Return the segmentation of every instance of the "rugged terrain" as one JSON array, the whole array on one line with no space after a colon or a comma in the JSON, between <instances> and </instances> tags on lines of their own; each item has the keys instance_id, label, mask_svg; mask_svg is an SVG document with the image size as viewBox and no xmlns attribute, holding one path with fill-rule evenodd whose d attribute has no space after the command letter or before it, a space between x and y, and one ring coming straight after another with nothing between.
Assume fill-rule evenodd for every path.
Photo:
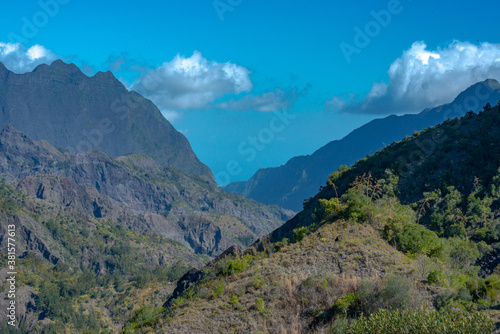
<instances>
[{"instance_id":1,"label":"rugged terrain","mask_svg":"<svg viewBox=\"0 0 500 334\"><path fill-rule=\"evenodd\" d=\"M245 247L290 219L295 213L278 207L271 207L221 189L215 184L211 171L197 159L184 136L175 130L152 103L134 92L130 92L110 73L100 73L88 78L74 65L57 61L49 65L41 65L32 72L20 75L12 73L0 65L0 124L4 125L0 134L0 245L6 249L8 226L16 225L17 310L19 329L1 327L0 332L71 333L118 332L134 311L144 305L161 305L173 289L172 283L191 267L199 268L232 245ZM6 267L8 258L6 252L1 259L0 284L2 315L6 312L7 299Z\"/></svg>"},{"instance_id":2,"label":"rugged terrain","mask_svg":"<svg viewBox=\"0 0 500 334\"><path fill-rule=\"evenodd\" d=\"M59 150L45 141L35 142L9 125L0 134L0 174L9 182L15 184L16 188L33 197L49 200L81 210L97 218L104 218L120 224L129 229L142 233L156 233L180 242L198 253L216 255L233 244L248 245L260 235L268 233L290 218L292 214L277 207L272 208L219 189L214 183L201 177L189 176L172 168L159 165L156 161L146 155L130 155L114 158L106 154L96 151L84 153L72 154Z\"/></svg>"},{"instance_id":3,"label":"rugged terrain","mask_svg":"<svg viewBox=\"0 0 500 334\"><path fill-rule=\"evenodd\" d=\"M266 204L275 204L294 211L300 211L304 200L315 195L319 188L330 173L337 169L341 165L350 165L366 156L391 143L412 135L415 131L419 131L442 122L449 118L460 117L470 110L477 112L487 103L495 104L500 98L500 85L496 80L490 79L471 86L459 95L451 103L434 108L426 109L419 113L400 116L393 115L382 119L376 119L355 130L341 140L336 140L329 143L310 155L291 158L284 166L260 169L250 180L243 182L235 182L225 186L226 190L240 194Z\"/></svg>"},{"instance_id":4,"label":"rugged terrain","mask_svg":"<svg viewBox=\"0 0 500 334\"><path fill-rule=\"evenodd\" d=\"M326 184L316 196L306 201L304 210L268 236L262 238L244 251L233 247L200 271L192 270L179 280L175 291L162 307L145 307L138 311L125 327L122 333L185 333L253 333L258 332L281 333L488 333L499 327L500 281L498 263L500 208L500 106L492 107L488 105L478 114L469 111L463 118L449 120L392 144L348 168L344 166L330 175Z\"/></svg>"},{"instance_id":5,"label":"rugged terrain","mask_svg":"<svg viewBox=\"0 0 500 334\"><path fill-rule=\"evenodd\" d=\"M169 282L180 276L190 265L200 266L207 260L205 256L196 255L188 248L179 243L156 234L143 234L132 231L107 219L99 218L65 204L29 197L2 182L0 186L0 247L7 249L7 230L9 225L15 225L16 271L16 307L19 327L17 331L2 321L1 333L60 333L97 332L98 328L105 332L118 332L125 320L141 305L160 302L157 298L168 295L172 290ZM7 253L1 260L0 279L2 283L0 293L1 316L5 319L8 304L7 293Z\"/></svg>"}]
</instances>

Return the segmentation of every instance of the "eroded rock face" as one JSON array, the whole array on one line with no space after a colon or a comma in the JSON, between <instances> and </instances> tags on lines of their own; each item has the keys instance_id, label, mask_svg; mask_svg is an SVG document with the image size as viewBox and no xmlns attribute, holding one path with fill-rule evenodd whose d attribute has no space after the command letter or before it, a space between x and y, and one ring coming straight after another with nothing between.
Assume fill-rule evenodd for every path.
<instances>
[{"instance_id":1,"label":"eroded rock face","mask_svg":"<svg viewBox=\"0 0 500 334\"><path fill-rule=\"evenodd\" d=\"M392 115L382 119L376 119L353 131L342 139L332 141L309 155L293 157L283 166L259 169L248 181L238 181L225 186L226 190L237 193L266 204L275 204L285 208L297 211L302 210L304 200L315 195L320 187L324 186L328 176L342 165L348 166L393 142L398 141L415 132L440 123L449 118L461 117L473 107L477 113L487 102L494 106L500 98L500 84L495 80L489 79L482 82L478 82L459 94L453 102L433 108L426 108L418 114L410 114L398 116ZM469 101L477 101L476 106L471 106Z\"/></svg>"},{"instance_id":2,"label":"eroded rock face","mask_svg":"<svg viewBox=\"0 0 500 334\"><path fill-rule=\"evenodd\" d=\"M0 224L0 247L3 249L7 249L8 238L6 226L13 225L15 226L16 239L16 256L21 256L29 251L33 251L38 253L54 265L59 261L60 256L58 252L54 250L41 239L39 237L37 222L32 219L33 218L23 216L22 219L18 214L2 218L2 224Z\"/></svg>"},{"instance_id":3,"label":"eroded rock face","mask_svg":"<svg viewBox=\"0 0 500 334\"><path fill-rule=\"evenodd\" d=\"M183 293L192 285L196 283L205 277L206 273L203 269L192 268L177 281L176 287L171 295L164 304L163 307L169 307L172 301ZM208 268L215 266L219 262L225 258L229 256L235 258L239 258L247 252L243 252L239 246L233 245L220 254L220 255L205 267Z\"/></svg>"},{"instance_id":4,"label":"eroded rock face","mask_svg":"<svg viewBox=\"0 0 500 334\"><path fill-rule=\"evenodd\" d=\"M206 254L210 256L217 255L231 245L232 240L224 235L219 227L202 217L191 216L179 222L179 226L185 231L185 239L196 253Z\"/></svg>"},{"instance_id":5,"label":"eroded rock face","mask_svg":"<svg viewBox=\"0 0 500 334\"><path fill-rule=\"evenodd\" d=\"M34 288L28 286L24 286L17 289L16 294L15 304L16 308L16 325L23 323L25 327L24 329L28 330L33 329L36 323L36 302L37 296ZM9 306L10 299L7 297L7 292L2 292L0 295L0 317L4 320L2 321L7 321L7 309ZM0 278L5 279L6 275L0 269Z\"/></svg>"},{"instance_id":6,"label":"eroded rock face","mask_svg":"<svg viewBox=\"0 0 500 334\"><path fill-rule=\"evenodd\" d=\"M205 179L190 176L163 166L146 155L130 155L115 159L104 153L95 151L81 154L70 154L59 150L45 141L36 142L11 126L7 126L0 134L0 174L15 184L18 190L36 198L50 201L80 210L96 218L110 219L140 233L157 233L181 243L199 253L215 256L233 244L247 246L260 235L268 233L292 216L292 212L276 208L270 208L237 195L227 193ZM239 229L237 233L230 231L234 225ZM222 222L226 225L219 226L217 222Z\"/></svg>"}]
</instances>

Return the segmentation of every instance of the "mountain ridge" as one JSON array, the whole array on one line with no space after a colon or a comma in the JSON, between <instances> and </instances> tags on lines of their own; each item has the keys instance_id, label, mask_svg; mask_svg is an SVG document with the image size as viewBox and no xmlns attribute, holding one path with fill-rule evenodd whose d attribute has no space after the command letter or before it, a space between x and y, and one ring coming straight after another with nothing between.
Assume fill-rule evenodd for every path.
<instances>
[{"instance_id":1,"label":"mountain ridge","mask_svg":"<svg viewBox=\"0 0 500 334\"><path fill-rule=\"evenodd\" d=\"M461 118L448 119L437 125L415 133L378 151L372 156L361 159L349 168L344 166L330 175L324 187L304 204L304 209L289 221L245 250L231 247L201 270L191 270L178 280L176 288L161 308L136 313L125 326L123 332L134 331L141 333L204 333L207 327L219 332L338 333L362 334L375 333L497 333L500 327L500 271L498 255L500 248L500 101L495 107L487 106L480 113L469 112ZM432 141L440 142L434 150L425 152L421 145ZM141 321L146 314L152 314L153 320L146 323Z\"/></svg>"},{"instance_id":2,"label":"mountain ridge","mask_svg":"<svg viewBox=\"0 0 500 334\"><path fill-rule=\"evenodd\" d=\"M171 125L152 102L134 91L129 91L110 71L97 73L89 78L74 64L67 64L60 60L56 60L49 65L41 64L31 72L16 74L8 70L3 64L0 68L0 128L4 128L7 124L11 124L34 139L44 139L56 146L67 150L72 153L99 150L116 157L122 155L132 153L147 153L162 165L175 167L184 172L195 175L202 175L213 182L214 178L209 168L199 161L186 138Z\"/></svg>"},{"instance_id":3,"label":"mountain ridge","mask_svg":"<svg viewBox=\"0 0 500 334\"><path fill-rule=\"evenodd\" d=\"M129 228L142 232L157 233L182 243L197 252L214 256L232 244L246 245L265 232L269 232L291 216L291 212L277 208L267 207L260 203L249 200L240 195L235 195L220 189L213 183L200 176L190 176L170 167L162 166L149 156L136 154L113 158L107 154L97 151L73 154L59 150L46 141L36 142L9 124L0 133L0 173L9 183L14 184L27 194L41 198L51 198L67 204L72 200L67 197L76 192L82 194L73 204L81 202L78 208L98 218L102 216L101 212L109 212L108 218L117 223L121 221ZM64 186L64 179L70 180L69 189ZM50 194L50 189L43 194L42 188L50 188L55 194ZM229 228L230 224L238 226L234 232ZM60 189L59 193L53 189Z\"/></svg>"},{"instance_id":4,"label":"mountain ridge","mask_svg":"<svg viewBox=\"0 0 500 334\"><path fill-rule=\"evenodd\" d=\"M500 84L495 79L488 79L469 87L461 93L450 103L433 108L427 108L418 114L392 115L371 121L350 133L342 139L332 141L320 148L310 155L293 157L283 166L261 169L257 172L247 181L235 182L223 187L229 191L238 193L266 204L275 204L294 211L300 211L304 200L314 195L331 172L335 170L341 165L349 165L395 141L400 140L416 131L435 125L451 117L458 117L462 116L471 109L478 111L488 102L494 104L500 97Z\"/></svg>"}]
</instances>

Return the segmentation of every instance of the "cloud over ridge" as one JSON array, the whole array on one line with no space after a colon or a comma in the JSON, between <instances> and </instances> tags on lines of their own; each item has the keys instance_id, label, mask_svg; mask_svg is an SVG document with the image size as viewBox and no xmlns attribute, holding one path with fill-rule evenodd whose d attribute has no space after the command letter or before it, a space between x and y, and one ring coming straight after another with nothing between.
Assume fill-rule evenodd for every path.
<instances>
[{"instance_id":1,"label":"cloud over ridge","mask_svg":"<svg viewBox=\"0 0 500 334\"><path fill-rule=\"evenodd\" d=\"M12 72L20 74L32 71L37 66L41 64L48 64L58 58L53 52L38 44L34 45L29 48L24 47L21 43L6 43L0 42L0 61Z\"/></svg>"},{"instance_id":2,"label":"cloud over ridge","mask_svg":"<svg viewBox=\"0 0 500 334\"><path fill-rule=\"evenodd\" d=\"M249 91L253 88L249 77L250 71L243 67L229 62L221 63L206 60L199 51L195 51L191 57L185 57L178 54L171 61L163 63L160 67L151 70L145 73L132 84L131 88L153 100L160 108L173 109L185 109L202 108L227 94L236 94Z\"/></svg>"},{"instance_id":3,"label":"cloud over ridge","mask_svg":"<svg viewBox=\"0 0 500 334\"><path fill-rule=\"evenodd\" d=\"M426 108L450 102L464 89L477 82L490 78L500 79L500 44L482 43L478 45L467 42L455 41L446 47L429 50L423 41L416 42L397 59L391 65L388 71L389 82L374 83L369 93L363 97L348 94L344 96L336 96L327 102L326 110L344 112L374 114L393 114L414 113Z\"/></svg>"}]
</instances>

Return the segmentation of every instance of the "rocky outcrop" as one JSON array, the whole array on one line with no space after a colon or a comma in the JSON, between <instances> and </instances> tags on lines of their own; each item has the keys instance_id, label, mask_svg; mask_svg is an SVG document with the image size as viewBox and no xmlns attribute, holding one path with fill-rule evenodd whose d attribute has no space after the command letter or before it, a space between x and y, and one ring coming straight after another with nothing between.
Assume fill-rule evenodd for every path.
<instances>
[{"instance_id":1,"label":"rocky outcrop","mask_svg":"<svg viewBox=\"0 0 500 334\"><path fill-rule=\"evenodd\" d=\"M162 307L169 307L174 299L175 299L181 295L192 285L198 282L206 276L206 271L202 269L191 268L188 272L181 277L177 282L176 287L172 293ZM229 256L234 258L238 258L243 255L242 251L237 245L232 245L223 252L209 264L205 268L213 267L219 262L225 258Z\"/></svg>"},{"instance_id":2,"label":"rocky outcrop","mask_svg":"<svg viewBox=\"0 0 500 334\"><path fill-rule=\"evenodd\" d=\"M203 178L190 176L176 170L163 166L147 155L129 155L115 159L104 153L96 151L78 154L72 154L59 150L45 141L36 142L10 125L0 133L0 174L15 184L17 188L26 194L43 200L47 200L80 210L96 218L105 218L121 224L132 230L143 233L157 233L174 240L178 241L199 253L215 256L232 244L246 246L260 235L268 233L292 216L292 212L264 205L224 191ZM236 234L228 228L237 224L240 228Z\"/></svg>"},{"instance_id":3,"label":"rocky outcrop","mask_svg":"<svg viewBox=\"0 0 500 334\"><path fill-rule=\"evenodd\" d=\"M202 279L204 275L203 271L195 268L192 268L177 281L176 287L165 303L164 302L163 307L169 307L174 299L181 295L183 293L193 284L197 282Z\"/></svg>"},{"instance_id":4,"label":"rocky outcrop","mask_svg":"<svg viewBox=\"0 0 500 334\"><path fill-rule=\"evenodd\" d=\"M486 277L492 274L495 270L500 264L500 248L496 248L491 251L485 254L480 258L476 261L475 266L479 266L480 268L479 274L483 277Z\"/></svg>"},{"instance_id":5,"label":"rocky outcrop","mask_svg":"<svg viewBox=\"0 0 500 334\"><path fill-rule=\"evenodd\" d=\"M50 262L55 265L60 259L54 255L43 241L38 238L35 233L26 227L22 225L19 235L23 240L26 245L26 251L35 251L39 252L42 256Z\"/></svg>"},{"instance_id":6,"label":"rocky outcrop","mask_svg":"<svg viewBox=\"0 0 500 334\"><path fill-rule=\"evenodd\" d=\"M233 241L223 234L220 228L203 217L191 216L178 222L185 234L185 239L196 253L206 254L212 256L218 254L227 248Z\"/></svg>"},{"instance_id":7,"label":"rocky outcrop","mask_svg":"<svg viewBox=\"0 0 500 334\"><path fill-rule=\"evenodd\" d=\"M5 250L7 249L8 240L7 233L7 225L15 226L15 243L16 256L22 256L30 252L34 252L39 254L44 258L53 264L57 264L60 257L58 253L51 249L46 242L41 239L34 230L33 226L37 224L30 217L22 216L16 215L9 216L2 219L2 224L0 224L0 247Z\"/></svg>"}]
</instances>

